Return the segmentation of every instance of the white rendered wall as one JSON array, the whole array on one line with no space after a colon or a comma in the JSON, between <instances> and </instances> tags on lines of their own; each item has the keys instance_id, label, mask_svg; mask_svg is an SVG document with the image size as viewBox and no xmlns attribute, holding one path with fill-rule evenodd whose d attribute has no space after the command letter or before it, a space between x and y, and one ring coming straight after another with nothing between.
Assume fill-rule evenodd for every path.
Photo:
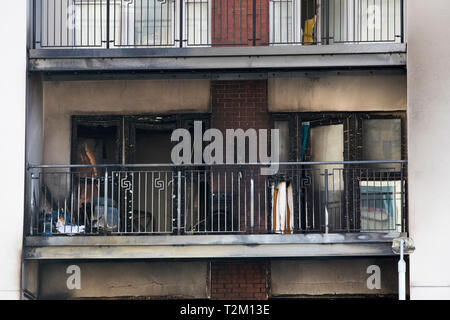
<instances>
[{"instance_id":1,"label":"white rendered wall","mask_svg":"<svg viewBox=\"0 0 450 320\"><path fill-rule=\"evenodd\" d=\"M26 71L26 20L27 14L26 1L2 1L2 7L0 11L0 58L0 69L2 73L0 80L0 96L2 117L0 128L0 141L2 176L2 182L0 186L0 269L0 299L20 299L20 293L21 253L22 243L24 196L24 169L25 135Z\"/></svg>"},{"instance_id":2,"label":"white rendered wall","mask_svg":"<svg viewBox=\"0 0 450 320\"><path fill-rule=\"evenodd\" d=\"M439 36L437 33L450 30L450 1L446 0L425 1L421 0L407 0L408 78L408 109L409 207L409 220L410 234L415 241L416 251L410 256L410 282L412 299L450 299L450 210L449 201L450 189L448 183L450 179L450 141L450 42Z\"/></svg>"}]
</instances>

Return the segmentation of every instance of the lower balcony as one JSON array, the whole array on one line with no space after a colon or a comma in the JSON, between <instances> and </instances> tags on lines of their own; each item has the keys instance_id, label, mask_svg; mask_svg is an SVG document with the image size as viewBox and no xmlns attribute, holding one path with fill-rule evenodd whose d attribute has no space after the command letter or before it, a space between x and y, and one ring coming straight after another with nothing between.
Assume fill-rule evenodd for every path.
<instances>
[{"instance_id":1,"label":"lower balcony","mask_svg":"<svg viewBox=\"0 0 450 320\"><path fill-rule=\"evenodd\" d=\"M341 162L304 162L271 164L211 165L138 164L128 165L113 164L105 165L49 165L31 166L30 207L26 218L25 259L173 258L274 257L391 255L392 240L405 232L406 210L406 161L345 161Z\"/></svg>"}]
</instances>

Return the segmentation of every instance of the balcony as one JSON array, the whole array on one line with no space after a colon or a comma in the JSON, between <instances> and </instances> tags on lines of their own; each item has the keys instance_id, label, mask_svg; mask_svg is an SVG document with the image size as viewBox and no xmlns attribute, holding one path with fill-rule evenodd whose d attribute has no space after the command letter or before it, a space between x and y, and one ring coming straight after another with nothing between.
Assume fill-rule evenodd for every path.
<instances>
[{"instance_id":1,"label":"balcony","mask_svg":"<svg viewBox=\"0 0 450 320\"><path fill-rule=\"evenodd\" d=\"M180 258L203 257L266 257L358 255L392 255L390 247L393 239L406 231L406 161L348 161L344 162L313 162L281 163L276 173L271 175L261 175L262 169L268 166L260 164L222 165L192 165L176 166L171 164L105 165L50 165L30 166L31 182L30 207L26 219L25 257L29 259L100 258L107 256L113 258Z\"/></svg>"},{"instance_id":2,"label":"balcony","mask_svg":"<svg viewBox=\"0 0 450 320\"><path fill-rule=\"evenodd\" d=\"M30 70L35 71L90 71L121 70L164 70L265 69L284 68L405 66L403 0L352 1L348 0L251 0L231 1L207 0L33 0L33 43L30 52Z\"/></svg>"}]
</instances>

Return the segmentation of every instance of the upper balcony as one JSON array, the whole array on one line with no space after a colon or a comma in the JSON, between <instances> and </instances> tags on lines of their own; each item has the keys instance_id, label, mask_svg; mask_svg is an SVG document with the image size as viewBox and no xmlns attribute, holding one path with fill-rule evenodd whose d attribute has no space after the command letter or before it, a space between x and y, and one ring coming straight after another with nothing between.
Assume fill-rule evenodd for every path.
<instances>
[{"instance_id":1,"label":"upper balcony","mask_svg":"<svg viewBox=\"0 0 450 320\"><path fill-rule=\"evenodd\" d=\"M32 47L29 53L31 71L188 70L315 68L332 67L396 67L405 65L403 0L237 0L233 1L211 0L33 0Z\"/></svg>"}]
</instances>

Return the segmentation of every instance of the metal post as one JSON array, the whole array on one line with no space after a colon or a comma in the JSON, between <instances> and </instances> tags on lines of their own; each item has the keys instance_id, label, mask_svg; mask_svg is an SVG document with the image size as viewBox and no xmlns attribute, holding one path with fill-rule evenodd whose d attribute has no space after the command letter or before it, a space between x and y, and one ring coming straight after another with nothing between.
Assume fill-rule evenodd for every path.
<instances>
[{"instance_id":1,"label":"metal post","mask_svg":"<svg viewBox=\"0 0 450 320\"><path fill-rule=\"evenodd\" d=\"M106 168L105 172L104 191L104 225L103 227L105 231L107 229L107 225L108 207L108 171Z\"/></svg>"},{"instance_id":2,"label":"metal post","mask_svg":"<svg viewBox=\"0 0 450 320\"><path fill-rule=\"evenodd\" d=\"M178 234L181 234L181 171L178 171L178 175L177 182L178 180L177 187L177 230Z\"/></svg>"},{"instance_id":3,"label":"metal post","mask_svg":"<svg viewBox=\"0 0 450 320\"><path fill-rule=\"evenodd\" d=\"M34 210L35 206L34 197L34 181L35 177L33 172L31 175L30 192L30 209L29 213L30 223L30 236L33 236L34 234L33 230L34 220Z\"/></svg>"},{"instance_id":4,"label":"metal post","mask_svg":"<svg viewBox=\"0 0 450 320\"><path fill-rule=\"evenodd\" d=\"M179 46L180 48L183 47L184 36L183 33L183 20L184 22L183 15L183 4L184 6L183 0L180 0L179 3L180 8L179 9ZM187 15L186 17L186 21L188 19ZM175 11L176 13L176 10ZM187 44L187 41L186 42Z\"/></svg>"},{"instance_id":5,"label":"metal post","mask_svg":"<svg viewBox=\"0 0 450 320\"><path fill-rule=\"evenodd\" d=\"M251 173L250 186L250 226L253 233L254 225L254 182L253 173Z\"/></svg>"},{"instance_id":6,"label":"metal post","mask_svg":"<svg viewBox=\"0 0 450 320\"><path fill-rule=\"evenodd\" d=\"M400 240L400 259L398 263L398 284L399 300L406 300L406 263L404 260L404 252L405 240Z\"/></svg>"},{"instance_id":7,"label":"metal post","mask_svg":"<svg viewBox=\"0 0 450 320\"><path fill-rule=\"evenodd\" d=\"M106 3L107 6L106 11L106 48L110 49L110 25L111 27L110 20L110 0L107 0ZM102 8L99 9L102 10ZM115 17L114 18L115 20Z\"/></svg>"},{"instance_id":8,"label":"metal post","mask_svg":"<svg viewBox=\"0 0 450 320\"><path fill-rule=\"evenodd\" d=\"M328 46L329 42L330 35L329 20L330 20L329 13L329 0L326 0L326 40L325 42Z\"/></svg>"},{"instance_id":9,"label":"metal post","mask_svg":"<svg viewBox=\"0 0 450 320\"><path fill-rule=\"evenodd\" d=\"M401 43L404 43L404 1L402 0L400 0L400 16L401 22L400 20L401 25L400 30L401 28Z\"/></svg>"},{"instance_id":10,"label":"metal post","mask_svg":"<svg viewBox=\"0 0 450 320\"><path fill-rule=\"evenodd\" d=\"M31 47L34 49L36 49L36 33L37 29L36 12L37 8L36 4L36 0L33 0L32 3L32 18L33 20L31 30L32 28L32 42Z\"/></svg>"},{"instance_id":11,"label":"metal post","mask_svg":"<svg viewBox=\"0 0 450 320\"><path fill-rule=\"evenodd\" d=\"M255 46L256 46L256 18L257 20L256 13L256 0L253 0L253 12L252 31L252 45Z\"/></svg>"},{"instance_id":12,"label":"metal post","mask_svg":"<svg viewBox=\"0 0 450 320\"><path fill-rule=\"evenodd\" d=\"M325 233L328 233L329 231L329 223L328 204L328 169L325 169L325 174L324 172L325 178L324 176L325 184Z\"/></svg>"}]
</instances>

